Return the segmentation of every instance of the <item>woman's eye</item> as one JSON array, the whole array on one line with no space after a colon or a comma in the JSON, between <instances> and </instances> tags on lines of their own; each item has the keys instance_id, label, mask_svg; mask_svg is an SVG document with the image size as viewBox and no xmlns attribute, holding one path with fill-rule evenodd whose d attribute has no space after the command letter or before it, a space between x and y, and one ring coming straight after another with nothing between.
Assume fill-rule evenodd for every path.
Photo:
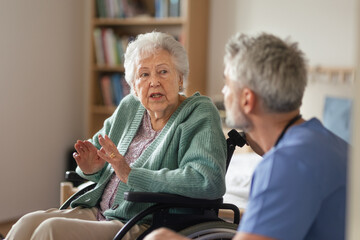
<instances>
[{"instance_id":1,"label":"woman's eye","mask_svg":"<svg viewBox=\"0 0 360 240\"><path fill-rule=\"evenodd\" d=\"M161 69L160 74L165 74L169 71L165 70L162 70Z\"/></svg>"},{"instance_id":2,"label":"woman's eye","mask_svg":"<svg viewBox=\"0 0 360 240\"><path fill-rule=\"evenodd\" d=\"M140 76L142 78L149 76L149 74L147 73L141 73Z\"/></svg>"}]
</instances>

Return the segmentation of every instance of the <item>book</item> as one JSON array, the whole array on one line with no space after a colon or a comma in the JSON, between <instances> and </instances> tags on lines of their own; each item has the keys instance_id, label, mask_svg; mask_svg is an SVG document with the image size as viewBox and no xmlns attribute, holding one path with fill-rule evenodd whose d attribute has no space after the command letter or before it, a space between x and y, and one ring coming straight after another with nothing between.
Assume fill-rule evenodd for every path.
<instances>
[{"instance_id":1,"label":"book","mask_svg":"<svg viewBox=\"0 0 360 240\"><path fill-rule=\"evenodd\" d=\"M103 75L100 79L100 83L101 91L103 99L104 105L107 106L114 106L113 101L112 84L109 75Z\"/></svg>"},{"instance_id":2,"label":"book","mask_svg":"<svg viewBox=\"0 0 360 240\"><path fill-rule=\"evenodd\" d=\"M96 0L97 16L97 17L101 18L105 18L106 16L106 10L105 1L103 0Z\"/></svg>"},{"instance_id":3,"label":"book","mask_svg":"<svg viewBox=\"0 0 360 240\"><path fill-rule=\"evenodd\" d=\"M114 105L118 106L123 97L122 81L122 77L120 73L116 73L111 75L112 90L113 94L113 101Z\"/></svg>"},{"instance_id":4,"label":"book","mask_svg":"<svg viewBox=\"0 0 360 240\"><path fill-rule=\"evenodd\" d=\"M120 37L116 39L116 46L117 56L117 60L119 64L123 64L124 62L124 54L125 50L123 49L123 45L122 40Z\"/></svg>"},{"instance_id":5,"label":"book","mask_svg":"<svg viewBox=\"0 0 360 240\"><path fill-rule=\"evenodd\" d=\"M98 65L102 65L105 64L105 59L104 54L102 41L101 30L100 28L95 28L93 34L94 40L95 54L96 58L96 62Z\"/></svg>"},{"instance_id":6,"label":"book","mask_svg":"<svg viewBox=\"0 0 360 240\"><path fill-rule=\"evenodd\" d=\"M165 18L169 16L169 4L168 0L155 0L155 17L158 18Z\"/></svg>"},{"instance_id":7,"label":"book","mask_svg":"<svg viewBox=\"0 0 360 240\"><path fill-rule=\"evenodd\" d=\"M103 42L105 57L105 61L108 65L113 66L119 64L117 63L116 48L116 41L114 33L114 30L111 28L105 28L103 32Z\"/></svg>"},{"instance_id":8,"label":"book","mask_svg":"<svg viewBox=\"0 0 360 240\"><path fill-rule=\"evenodd\" d=\"M169 4L169 17L180 17L180 0L168 0L170 1Z\"/></svg>"},{"instance_id":9,"label":"book","mask_svg":"<svg viewBox=\"0 0 360 240\"><path fill-rule=\"evenodd\" d=\"M141 15L146 16L150 16L151 9L148 9L148 0L96 0L96 16L99 18L125 18L136 17Z\"/></svg>"},{"instance_id":10,"label":"book","mask_svg":"<svg viewBox=\"0 0 360 240\"><path fill-rule=\"evenodd\" d=\"M123 5L122 0L115 0L116 11L117 11L116 17L119 18L124 18L125 16L124 9Z\"/></svg>"}]
</instances>

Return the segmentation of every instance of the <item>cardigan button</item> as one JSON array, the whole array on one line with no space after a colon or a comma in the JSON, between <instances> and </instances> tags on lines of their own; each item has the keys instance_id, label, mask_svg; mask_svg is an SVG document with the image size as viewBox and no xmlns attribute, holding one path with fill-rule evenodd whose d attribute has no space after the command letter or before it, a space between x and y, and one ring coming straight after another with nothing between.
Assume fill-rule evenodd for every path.
<instances>
[{"instance_id":1,"label":"cardigan button","mask_svg":"<svg viewBox=\"0 0 360 240\"><path fill-rule=\"evenodd\" d=\"M119 206L119 204L114 204L116 205L113 205L111 209L114 210L116 210Z\"/></svg>"}]
</instances>

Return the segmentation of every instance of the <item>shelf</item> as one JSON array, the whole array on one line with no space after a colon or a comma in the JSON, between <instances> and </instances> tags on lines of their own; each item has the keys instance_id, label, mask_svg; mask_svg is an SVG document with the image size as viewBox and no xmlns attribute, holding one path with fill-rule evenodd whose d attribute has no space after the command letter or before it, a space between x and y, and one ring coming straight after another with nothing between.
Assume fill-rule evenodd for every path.
<instances>
[{"instance_id":1,"label":"shelf","mask_svg":"<svg viewBox=\"0 0 360 240\"><path fill-rule=\"evenodd\" d=\"M96 17L99 12L97 10L98 2L105 2L108 0L91 0L92 4L92 12L90 22L91 36L85 40L90 42L90 55L91 60L88 68L89 74L89 107L87 111L89 120L88 133L88 138L102 128L105 119L112 115L116 108L115 106L108 106L102 105L105 101L101 86L101 80L105 76L111 77L117 74L122 74L126 71L122 65L97 65L96 50L102 54L115 52L112 50L105 51L105 38L108 44L113 41L111 33L120 40L127 37L135 37L143 33L154 31L164 32L175 36L184 46L188 54L190 71L186 89L186 94L189 96L196 92L206 95L206 67L208 34L209 0L180 0L181 4L180 17L168 17L160 18L150 17L156 15L154 0L145 0L148 10L146 15L128 18L122 18ZM119 62L117 61L103 61L100 57L100 62ZM112 14L98 14L104 16L112 16ZM128 0L128 2L132 1L136 2L136 0ZM118 54L124 54L120 52Z\"/></svg>"},{"instance_id":2,"label":"shelf","mask_svg":"<svg viewBox=\"0 0 360 240\"><path fill-rule=\"evenodd\" d=\"M168 18L164 18L142 17L138 17L136 18L97 18L93 19L93 25L98 27L105 26L138 26L157 25L182 25L186 23L186 19L181 17Z\"/></svg>"},{"instance_id":3,"label":"shelf","mask_svg":"<svg viewBox=\"0 0 360 240\"><path fill-rule=\"evenodd\" d=\"M115 66L101 65L95 65L93 68L94 71L103 72L124 72L125 70L123 66L119 65Z\"/></svg>"}]
</instances>

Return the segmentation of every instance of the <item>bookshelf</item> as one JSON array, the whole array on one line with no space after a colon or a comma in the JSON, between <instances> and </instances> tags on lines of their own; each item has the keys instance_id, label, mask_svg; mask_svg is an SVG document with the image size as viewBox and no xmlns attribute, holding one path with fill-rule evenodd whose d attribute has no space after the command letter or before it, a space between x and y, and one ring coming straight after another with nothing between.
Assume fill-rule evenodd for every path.
<instances>
[{"instance_id":1,"label":"bookshelf","mask_svg":"<svg viewBox=\"0 0 360 240\"><path fill-rule=\"evenodd\" d=\"M190 67L190 72L185 93L189 96L198 91L202 94L206 94L206 77L208 22L209 0L178 0L180 16L170 17L164 16L158 17L158 4L166 2L169 4L175 0L91 0L92 13L91 16L91 49L90 53L91 61L90 67L89 106L88 114L89 118L87 135L90 137L98 130L102 127L104 120L112 114L116 107L116 104L110 106L105 104L102 89L101 81L103 75L124 74L124 68L121 62L110 64L105 61L99 64L94 33L95 29L99 29L105 31L104 29L111 29L115 36L130 36L134 37L139 34L156 30L174 35L182 42L188 54ZM114 2L140 3L144 6L142 14L134 17L104 17L104 8L101 15L99 9L99 2L105 5Z\"/></svg>"}]
</instances>

